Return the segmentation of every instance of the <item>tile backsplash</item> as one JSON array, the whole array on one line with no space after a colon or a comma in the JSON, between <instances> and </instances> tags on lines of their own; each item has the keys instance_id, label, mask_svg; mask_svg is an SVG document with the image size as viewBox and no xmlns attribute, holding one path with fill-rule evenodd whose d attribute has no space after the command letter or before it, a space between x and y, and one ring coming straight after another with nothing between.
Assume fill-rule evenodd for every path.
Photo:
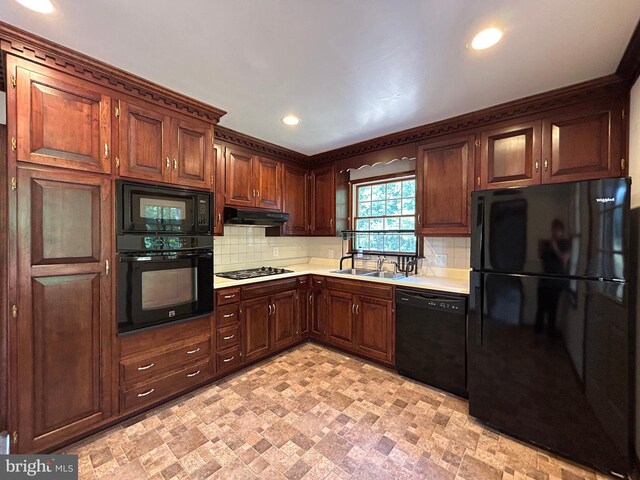
<instances>
[{"instance_id":1,"label":"tile backsplash","mask_svg":"<svg viewBox=\"0 0 640 480\"><path fill-rule=\"evenodd\" d=\"M426 237L424 240L424 256L423 265L432 266L444 266L450 268L470 268L470 237ZM445 263L438 263L440 261Z\"/></svg>"},{"instance_id":2,"label":"tile backsplash","mask_svg":"<svg viewBox=\"0 0 640 480\"><path fill-rule=\"evenodd\" d=\"M214 262L216 271L222 271L256 267L264 265L281 266L289 264L306 262L309 257L339 259L342 254L342 241L340 237L266 237L264 228L254 228L226 226L224 236L214 238ZM429 237L424 239L424 250L425 258L420 262L423 267L432 266L442 266L452 268L469 268L470 240L465 237Z\"/></svg>"}]
</instances>

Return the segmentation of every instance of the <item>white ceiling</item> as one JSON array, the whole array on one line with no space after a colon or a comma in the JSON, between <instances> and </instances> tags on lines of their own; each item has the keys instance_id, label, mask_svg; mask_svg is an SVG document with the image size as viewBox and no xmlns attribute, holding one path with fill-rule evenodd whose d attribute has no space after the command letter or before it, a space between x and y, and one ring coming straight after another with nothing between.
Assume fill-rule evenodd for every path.
<instances>
[{"instance_id":1,"label":"white ceiling","mask_svg":"<svg viewBox=\"0 0 640 480\"><path fill-rule=\"evenodd\" d=\"M55 15L45 16L29 11L12 0L0 0L0 19L230 112L221 121L222 125L306 154L312 154L614 72L640 16L640 0L287 0L53 0L57 8ZM495 48L478 53L464 46L476 31L492 24L505 28L504 39ZM283 125L279 119L289 112L299 115L303 122L294 128Z\"/></svg>"}]
</instances>

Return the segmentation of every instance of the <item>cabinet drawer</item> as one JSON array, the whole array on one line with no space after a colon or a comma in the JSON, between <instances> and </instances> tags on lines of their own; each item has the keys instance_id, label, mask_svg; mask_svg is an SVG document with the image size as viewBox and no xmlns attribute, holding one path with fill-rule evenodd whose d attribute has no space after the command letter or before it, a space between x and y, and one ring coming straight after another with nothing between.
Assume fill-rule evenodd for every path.
<instances>
[{"instance_id":1,"label":"cabinet drawer","mask_svg":"<svg viewBox=\"0 0 640 480\"><path fill-rule=\"evenodd\" d=\"M220 373L226 370L228 370L241 364L240 346L236 346L236 347L217 353L216 358L217 369L217 373Z\"/></svg>"},{"instance_id":2,"label":"cabinet drawer","mask_svg":"<svg viewBox=\"0 0 640 480\"><path fill-rule=\"evenodd\" d=\"M197 342L179 346L173 349L166 350L149 355L124 360L120 362L121 381L121 385L129 385L143 380L156 375L166 369L178 366L184 363L197 361L204 358L208 358L210 351L210 338L204 338Z\"/></svg>"},{"instance_id":3,"label":"cabinet drawer","mask_svg":"<svg viewBox=\"0 0 640 480\"><path fill-rule=\"evenodd\" d=\"M229 305L218 308L216 312L216 322L218 327L236 323L240 322L239 321L239 303L234 305Z\"/></svg>"},{"instance_id":4,"label":"cabinet drawer","mask_svg":"<svg viewBox=\"0 0 640 480\"><path fill-rule=\"evenodd\" d=\"M298 287L300 288L304 288L308 287L309 283L309 276L306 276L302 277L298 277L297 281L298 283Z\"/></svg>"},{"instance_id":5,"label":"cabinet drawer","mask_svg":"<svg viewBox=\"0 0 640 480\"><path fill-rule=\"evenodd\" d=\"M243 287L242 292L242 296L243 300L257 298L278 293L297 289L297 278L289 278L291 279L277 280L273 280L262 282L256 284Z\"/></svg>"},{"instance_id":6,"label":"cabinet drawer","mask_svg":"<svg viewBox=\"0 0 640 480\"><path fill-rule=\"evenodd\" d=\"M326 277L312 276L311 279L311 287L316 288L324 288L326 285Z\"/></svg>"},{"instance_id":7,"label":"cabinet drawer","mask_svg":"<svg viewBox=\"0 0 640 480\"><path fill-rule=\"evenodd\" d=\"M239 302L240 300L240 287L236 288L222 289L216 291L216 306L226 305Z\"/></svg>"},{"instance_id":8,"label":"cabinet drawer","mask_svg":"<svg viewBox=\"0 0 640 480\"><path fill-rule=\"evenodd\" d=\"M209 375L209 361L202 361L202 362L183 368L151 381L134 387L129 389L122 389L120 393L121 407L121 412L127 412L146 404L155 402L205 380Z\"/></svg>"},{"instance_id":9,"label":"cabinet drawer","mask_svg":"<svg viewBox=\"0 0 640 480\"><path fill-rule=\"evenodd\" d=\"M217 329L217 333L216 350L219 352L231 347L239 345L240 329L240 323L226 327Z\"/></svg>"}]
</instances>

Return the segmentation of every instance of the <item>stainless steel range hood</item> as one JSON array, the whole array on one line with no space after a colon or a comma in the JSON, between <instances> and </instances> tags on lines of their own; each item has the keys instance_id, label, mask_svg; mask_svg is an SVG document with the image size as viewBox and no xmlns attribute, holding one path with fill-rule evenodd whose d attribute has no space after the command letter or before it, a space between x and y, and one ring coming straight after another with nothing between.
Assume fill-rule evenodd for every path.
<instances>
[{"instance_id":1,"label":"stainless steel range hood","mask_svg":"<svg viewBox=\"0 0 640 480\"><path fill-rule=\"evenodd\" d=\"M232 207L224 207L224 224L231 225L260 226L265 227L281 226L290 218L288 213L273 212L256 210L240 209Z\"/></svg>"}]
</instances>

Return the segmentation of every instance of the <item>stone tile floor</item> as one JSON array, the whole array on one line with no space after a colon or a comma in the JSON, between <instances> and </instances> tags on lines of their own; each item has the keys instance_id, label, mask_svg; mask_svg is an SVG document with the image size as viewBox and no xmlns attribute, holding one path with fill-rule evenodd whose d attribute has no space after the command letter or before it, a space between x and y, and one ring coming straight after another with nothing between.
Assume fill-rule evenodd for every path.
<instances>
[{"instance_id":1,"label":"stone tile floor","mask_svg":"<svg viewBox=\"0 0 640 480\"><path fill-rule=\"evenodd\" d=\"M306 344L212 385L205 387L65 449L65 453L78 453L81 479L155 480L216 478L225 479L350 479L354 480L431 479L546 479L579 480L607 478L487 429L467 414L467 403L463 400L404 378L380 367L313 344Z\"/></svg>"}]
</instances>

